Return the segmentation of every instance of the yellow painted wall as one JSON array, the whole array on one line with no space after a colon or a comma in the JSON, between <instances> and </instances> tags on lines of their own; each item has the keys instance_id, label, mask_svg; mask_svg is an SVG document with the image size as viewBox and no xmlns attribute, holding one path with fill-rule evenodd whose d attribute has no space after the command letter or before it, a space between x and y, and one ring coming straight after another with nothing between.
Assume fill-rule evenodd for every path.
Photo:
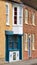
<instances>
[{"instance_id":1,"label":"yellow painted wall","mask_svg":"<svg viewBox=\"0 0 37 65\"><path fill-rule=\"evenodd\" d=\"M10 10L9 15L9 21L10 25L8 27L6 24L6 9L5 4L6 2L1 0L0 3L0 58L4 58L5 56L5 30L12 30L12 4L10 2L9 5Z\"/></svg>"}]
</instances>

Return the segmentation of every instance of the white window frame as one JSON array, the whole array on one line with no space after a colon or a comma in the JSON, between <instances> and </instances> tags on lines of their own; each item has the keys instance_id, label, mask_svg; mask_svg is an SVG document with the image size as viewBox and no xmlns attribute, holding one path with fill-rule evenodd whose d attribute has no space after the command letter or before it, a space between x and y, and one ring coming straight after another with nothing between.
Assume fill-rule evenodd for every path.
<instances>
[{"instance_id":1,"label":"white window frame","mask_svg":"<svg viewBox=\"0 0 37 65\"><path fill-rule=\"evenodd\" d=\"M33 11L32 16L32 25L35 25L35 13Z\"/></svg>"},{"instance_id":2,"label":"white window frame","mask_svg":"<svg viewBox=\"0 0 37 65\"><path fill-rule=\"evenodd\" d=\"M7 1L6 4L8 7L8 14L6 11L6 15L8 15L8 21L6 21L6 25L10 25L9 22L9 3Z\"/></svg>"},{"instance_id":3,"label":"white window frame","mask_svg":"<svg viewBox=\"0 0 37 65\"><path fill-rule=\"evenodd\" d=\"M25 9L25 24L28 24L28 9Z\"/></svg>"},{"instance_id":4,"label":"white window frame","mask_svg":"<svg viewBox=\"0 0 37 65\"><path fill-rule=\"evenodd\" d=\"M12 17L13 23L12 21L13 25L14 26L23 26L23 9L20 5L16 4L14 4L12 9L13 13ZM17 24L14 24L14 7L17 7L17 16L18 14L17 19ZM22 8L22 12L21 16L22 14L21 23L19 21L20 14L19 16L20 6Z\"/></svg>"}]
</instances>

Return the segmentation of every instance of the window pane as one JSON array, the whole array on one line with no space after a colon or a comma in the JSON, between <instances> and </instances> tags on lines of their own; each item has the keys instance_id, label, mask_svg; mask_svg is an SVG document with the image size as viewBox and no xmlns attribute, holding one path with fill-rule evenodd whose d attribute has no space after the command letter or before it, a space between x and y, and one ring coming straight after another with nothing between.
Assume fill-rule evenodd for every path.
<instances>
[{"instance_id":1,"label":"window pane","mask_svg":"<svg viewBox=\"0 0 37 65\"><path fill-rule=\"evenodd\" d=\"M8 14L6 14L6 23L8 23Z\"/></svg>"},{"instance_id":2,"label":"window pane","mask_svg":"<svg viewBox=\"0 0 37 65\"><path fill-rule=\"evenodd\" d=\"M18 36L16 35L13 36L14 41L17 41L18 40Z\"/></svg>"},{"instance_id":3,"label":"window pane","mask_svg":"<svg viewBox=\"0 0 37 65\"><path fill-rule=\"evenodd\" d=\"M10 41L8 45L8 48L11 49L12 49L12 42Z\"/></svg>"},{"instance_id":4,"label":"window pane","mask_svg":"<svg viewBox=\"0 0 37 65\"><path fill-rule=\"evenodd\" d=\"M9 25L9 3L6 3L6 25Z\"/></svg>"},{"instance_id":5,"label":"window pane","mask_svg":"<svg viewBox=\"0 0 37 65\"><path fill-rule=\"evenodd\" d=\"M32 23L34 26L35 22L35 14L33 12L32 17Z\"/></svg>"},{"instance_id":6,"label":"window pane","mask_svg":"<svg viewBox=\"0 0 37 65\"><path fill-rule=\"evenodd\" d=\"M14 16L14 24L17 24L17 16Z\"/></svg>"},{"instance_id":7,"label":"window pane","mask_svg":"<svg viewBox=\"0 0 37 65\"><path fill-rule=\"evenodd\" d=\"M14 10L14 24L17 24L17 7L15 7Z\"/></svg>"},{"instance_id":8,"label":"window pane","mask_svg":"<svg viewBox=\"0 0 37 65\"><path fill-rule=\"evenodd\" d=\"M25 17L28 17L28 11L29 10L25 9Z\"/></svg>"},{"instance_id":9,"label":"window pane","mask_svg":"<svg viewBox=\"0 0 37 65\"><path fill-rule=\"evenodd\" d=\"M34 47L34 34L32 34L31 37L32 49L32 50L36 49Z\"/></svg>"},{"instance_id":10,"label":"window pane","mask_svg":"<svg viewBox=\"0 0 37 65\"><path fill-rule=\"evenodd\" d=\"M25 18L25 22L27 25L28 22L28 18L26 16Z\"/></svg>"},{"instance_id":11,"label":"window pane","mask_svg":"<svg viewBox=\"0 0 37 65\"><path fill-rule=\"evenodd\" d=\"M12 49L12 36L8 36L8 49Z\"/></svg>"},{"instance_id":12,"label":"window pane","mask_svg":"<svg viewBox=\"0 0 37 65\"><path fill-rule=\"evenodd\" d=\"M13 36L8 36L8 42L12 42L13 40Z\"/></svg>"},{"instance_id":13,"label":"window pane","mask_svg":"<svg viewBox=\"0 0 37 65\"><path fill-rule=\"evenodd\" d=\"M34 40L34 34L32 34L31 37L31 41L33 44Z\"/></svg>"},{"instance_id":14,"label":"window pane","mask_svg":"<svg viewBox=\"0 0 37 65\"><path fill-rule=\"evenodd\" d=\"M17 12L13 12L15 13L13 14L17 16Z\"/></svg>"},{"instance_id":15,"label":"window pane","mask_svg":"<svg viewBox=\"0 0 37 65\"><path fill-rule=\"evenodd\" d=\"M27 25L28 21L28 11L29 10L25 9L25 22Z\"/></svg>"},{"instance_id":16,"label":"window pane","mask_svg":"<svg viewBox=\"0 0 37 65\"><path fill-rule=\"evenodd\" d=\"M6 5L6 13L8 13L8 5Z\"/></svg>"},{"instance_id":17,"label":"window pane","mask_svg":"<svg viewBox=\"0 0 37 65\"><path fill-rule=\"evenodd\" d=\"M25 34L25 42L27 42L27 34Z\"/></svg>"},{"instance_id":18,"label":"window pane","mask_svg":"<svg viewBox=\"0 0 37 65\"><path fill-rule=\"evenodd\" d=\"M13 45L14 45L13 48L15 49L19 48L16 46L18 46L17 42L14 42Z\"/></svg>"},{"instance_id":19,"label":"window pane","mask_svg":"<svg viewBox=\"0 0 37 65\"><path fill-rule=\"evenodd\" d=\"M17 11L17 7L16 8L15 6L14 11Z\"/></svg>"}]
</instances>

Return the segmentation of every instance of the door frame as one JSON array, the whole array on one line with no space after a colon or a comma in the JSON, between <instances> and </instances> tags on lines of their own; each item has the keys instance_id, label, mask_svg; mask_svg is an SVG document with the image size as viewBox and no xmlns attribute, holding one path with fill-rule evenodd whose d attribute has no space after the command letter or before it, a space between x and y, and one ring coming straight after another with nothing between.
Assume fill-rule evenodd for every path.
<instances>
[{"instance_id":1,"label":"door frame","mask_svg":"<svg viewBox=\"0 0 37 65\"><path fill-rule=\"evenodd\" d=\"M21 57L19 57L19 61L20 60L22 60L22 41L22 36L20 35L18 35L19 41L18 39L18 44L19 46L20 44L20 49L18 45L18 48L17 50L12 49L14 50L11 51L18 51L19 49L19 53L20 55L19 56L21 56ZM6 35L6 50L5 57L6 61L9 61L9 54L8 43L8 35Z\"/></svg>"}]
</instances>

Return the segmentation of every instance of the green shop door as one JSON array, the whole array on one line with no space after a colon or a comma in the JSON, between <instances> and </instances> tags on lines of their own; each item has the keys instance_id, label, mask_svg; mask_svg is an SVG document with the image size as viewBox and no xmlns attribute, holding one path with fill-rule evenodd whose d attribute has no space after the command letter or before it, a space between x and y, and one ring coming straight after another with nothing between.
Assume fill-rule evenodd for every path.
<instances>
[{"instance_id":1,"label":"green shop door","mask_svg":"<svg viewBox=\"0 0 37 65\"><path fill-rule=\"evenodd\" d=\"M9 57L12 56L12 58L11 62L13 60L17 61L16 60L19 58L20 61L22 58L22 36L20 35L6 35L6 61L9 61L11 58ZM18 56L19 54L19 57L16 57ZM12 54L13 55L11 55L11 54Z\"/></svg>"}]
</instances>

